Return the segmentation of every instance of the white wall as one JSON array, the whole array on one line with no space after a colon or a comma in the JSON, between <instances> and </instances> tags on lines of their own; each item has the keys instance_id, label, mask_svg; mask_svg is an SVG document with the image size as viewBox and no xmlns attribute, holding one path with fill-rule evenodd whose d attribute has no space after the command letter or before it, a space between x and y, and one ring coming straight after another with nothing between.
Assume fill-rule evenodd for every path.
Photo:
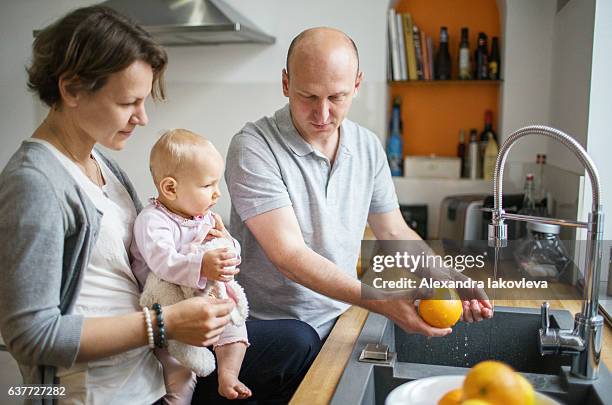
<instances>
[{"instance_id":1,"label":"white wall","mask_svg":"<svg viewBox=\"0 0 612 405\"><path fill-rule=\"evenodd\" d=\"M599 171L601 187L601 202L607 210L608 214L604 229L604 239L608 240L612 239L612 218L609 210L612 206L612 160L609 153L612 149L612 139L610 135L610 114L612 110L612 78L610 74L612 66L612 55L610 51L612 43L612 27L610 23L612 19L612 2L605 0L597 0L596 4L592 54L592 63L588 119L588 126L587 151L592 158ZM587 193L585 201L590 201ZM590 202L585 208L590 209Z\"/></svg>"},{"instance_id":2,"label":"white wall","mask_svg":"<svg viewBox=\"0 0 612 405\"><path fill-rule=\"evenodd\" d=\"M612 159L610 159L610 150L612 150L612 140L610 136L610 111L612 111L612 79L609 74L612 66L612 56L609 51L612 43L612 28L609 23L612 19L612 2L605 0L597 0L595 7L592 53L591 82L589 90L588 131L586 142L586 149L597 167L599 173L601 190L600 201L607 216L604 220L603 239L608 241L612 239L612 219L610 215L610 209L612 202ZM579 214L579 219L586 220L592 207L591 187L589 182L585 181L584 193L580 196L582 204ZM604 281L609 279L608 264L610 259L609 242L603 245L607 247L602 253L601 280ZM586 236L583 232L582 239Z\"/></svg>"},{"instance_id":3,"label":"white wall","mask_svg":"<svg viewBox=\"0 0 612 405\"><path fill-rule=\"evenodd\" d=\"M229 45L169 48L169 64L167 76L168 102L155 104L148 103L150 122L147 127L139 129L124 151L111 154L128 173L143 199L153 195L154 189L148 173L148 153L158 134L163 128L184 127L197 131L210 138L224 156L231 137L247 122L272 113L286 103L281 91L280 78L285 62L287 48L292 38L305 28L326 25L344 30L356 41L361 57L361 67L365 74L365 81L351 111L350 118L375 131L384 139L386 124L386 70L385 53L387 1L353 0L313 0L306 2L271 0L226 0L229 4L249 18L267 33L277 38L275 45ZM92 1L65 0L49 2L33 0L16 1L4 0L1 5L0 30L0 49L3 59L0 75L1 96L0 105L0 168L4 165L21 140L30 135L45 112L31 97L25 87L26 77L24 69L29 57L32 40L32 29L42 27L73 8L96 3ZM229 200L226 191L216 210L225 218L229 218ZM362 22L367 15L367 25Z\"/></svg>"},{"instance_id":4,"label":"white wall","mask_svg":"<svg viewBox=\"0 0 612 405\"><path fill-rule=\"evenodd\" d=\"M582 146L586 147L588 129L592 63L593 51L593 35L595 8L595 0L572 0L565 5L555 17L553 55L552 84L550 100L551 112L551 125L573 136ZM565 147L557 142L548 140L546 149L548 163L566 168L577 173L583 173L582 167L572 153Z\"/></svg>"},{"instance_id":5,"label":"white wall","mask_svg":"<svg viewBox=\"0 0 612 405\"><path fill-rule=\"evenodd\" d=\"M502 87L499 131L502 142L512 132L527 125L536 124L548 124L550 117L549 99L551 88L551 78L554 17L556 8L556 0L498 0L502 17L503 36L502 57L502 76L504 80ZM535 162L536 154L545 151L545 140L536 137L520 140L513 148L508 158L508 162Z\"/></svg>"}]
</instances>

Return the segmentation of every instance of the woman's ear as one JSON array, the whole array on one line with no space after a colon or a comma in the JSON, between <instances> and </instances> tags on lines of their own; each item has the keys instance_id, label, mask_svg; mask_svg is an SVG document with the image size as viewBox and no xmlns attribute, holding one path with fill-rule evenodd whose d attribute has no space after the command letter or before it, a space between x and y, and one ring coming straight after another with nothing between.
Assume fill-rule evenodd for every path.
<instances>
[{"instance_id":1,"label":"woman's ear","mask_svg":"<svg viewBox=\"0 0 612 405\"><path fill-rule=\"evenodd\" d=\"M160 192L166 200L174 201L177 197L177 180L172 177L165 177L160 181L159 188Z\"/></svg>"},{"instance_id":2,"label":"woman's ear","mask_svg":"<svg viewBox=\"0 0 612 405\"><path fill-rule=\"evenodd\" d=\"M58 83L58 86L61 98L62 104L71 107L75 107L78 105L79 89L79 80L77 76L65 73L60 76Z\"/></svg>"}]
</instances>

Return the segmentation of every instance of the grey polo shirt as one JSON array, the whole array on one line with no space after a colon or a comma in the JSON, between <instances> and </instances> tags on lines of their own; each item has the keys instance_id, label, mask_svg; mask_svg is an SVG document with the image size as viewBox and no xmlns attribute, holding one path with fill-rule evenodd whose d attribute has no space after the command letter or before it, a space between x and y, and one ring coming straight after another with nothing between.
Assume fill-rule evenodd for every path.
<instances>
[{"instance_id":1,"label":"grey polo shirt","mask_svg":"<svg viewBox=\"0 0 612 405\"><path fill-rule=\"evenodd\" d=\"M301 137L292 123L289 104L270 117L265 117L254 123L248 123L232 138L227 157L225 176L232 203L230 229L233 236L240 240L243 249L241 269L238 279L246 291L252 317L259 319L299 319L310 324L323 336L327 335L334 320L348 308L348 304L326 297L288 279L271 263L244 222L250 218L278 208L292 206L298 221L304 240L309 248L333 262L348 275L356 278L356 266L360 250L360 244L369 213L382 213L397 209L398 203L385 154L378 138L375 134L347 119L341 124L339 148L333 166L323 154L316 150Z\"/></svg>"}]
</instances>

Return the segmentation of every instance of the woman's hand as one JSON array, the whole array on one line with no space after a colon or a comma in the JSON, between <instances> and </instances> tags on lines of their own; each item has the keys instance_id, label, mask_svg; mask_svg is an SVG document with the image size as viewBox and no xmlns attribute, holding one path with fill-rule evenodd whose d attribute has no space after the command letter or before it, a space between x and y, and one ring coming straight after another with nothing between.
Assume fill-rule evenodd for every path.
<instances>
[{"instance_id":1,"label":"woman's hand","mask_svg":"<svg viewBox=\"0 0 612 405\"><path fill-rule=\"evenodd\" d=\"M234 302L228 299L222 300L214 298L204 297L194 297L169 306L164 307L164 320L166 327L166 334L169 339L173 339L194 346L202 347L211 345L218 341L219 336L230 319L229 315L234 306Z\"/></svg>"}]
</instances>

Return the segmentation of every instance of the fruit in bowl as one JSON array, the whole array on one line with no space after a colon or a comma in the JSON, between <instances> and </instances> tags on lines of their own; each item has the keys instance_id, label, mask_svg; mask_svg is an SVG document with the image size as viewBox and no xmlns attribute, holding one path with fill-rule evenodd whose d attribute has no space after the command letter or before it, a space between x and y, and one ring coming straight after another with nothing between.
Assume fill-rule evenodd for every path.
<instances>
[{"instance_id":1,"label":"fruit in bowl","mask_svg":"<svg viewBox=\"0 0 612 405\"><path fill-rule=\"evenodd\" d=\"M458 397L457 389L450 391L441 398L437 405L477 405L478 403L492 405L535 405L535 392L532 386L521 374L516 372L509 366L501 362L492 360L488 360L479 363L470 369L465 378L461 390L461 398Z\"/></svg>"}]
</instances>

